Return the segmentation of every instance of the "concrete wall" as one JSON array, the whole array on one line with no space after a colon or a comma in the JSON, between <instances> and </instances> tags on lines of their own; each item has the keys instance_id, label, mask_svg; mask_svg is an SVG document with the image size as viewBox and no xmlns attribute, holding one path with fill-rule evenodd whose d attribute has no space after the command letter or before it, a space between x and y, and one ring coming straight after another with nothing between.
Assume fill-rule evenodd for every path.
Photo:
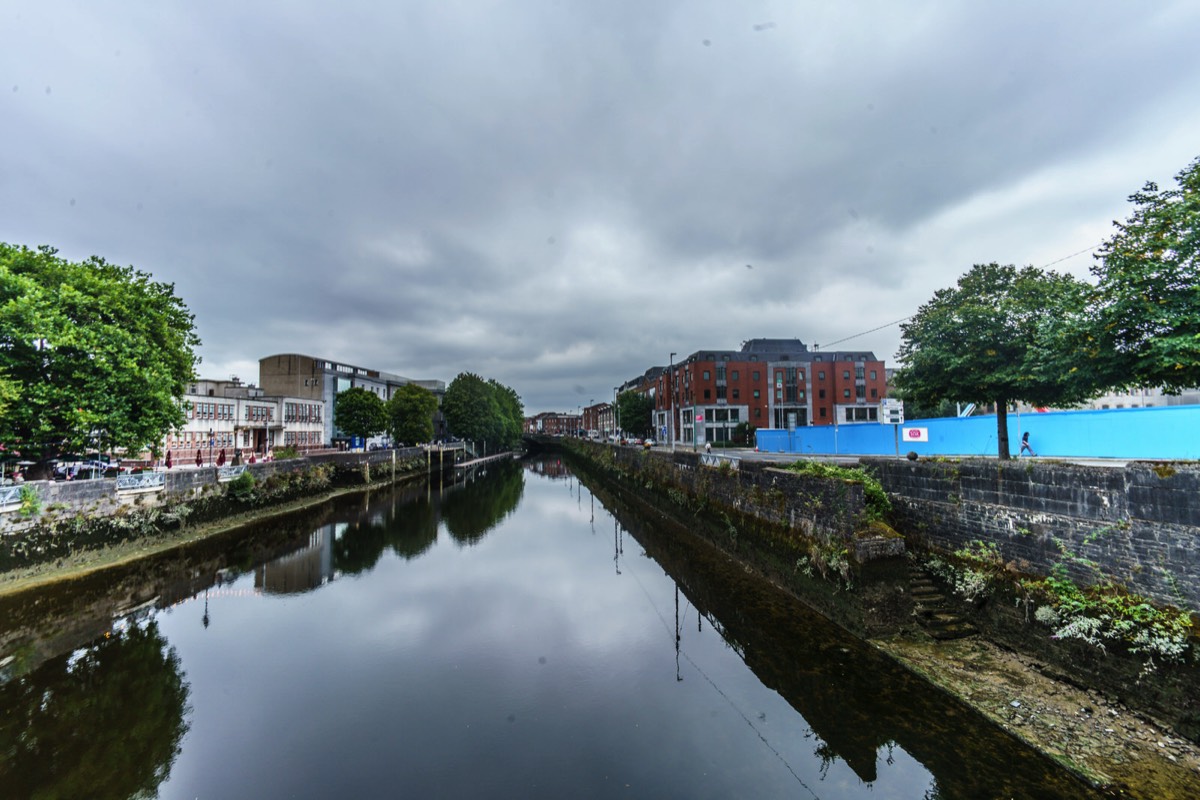
<instances>
[{"instance_id":1,"label":"concrete wall","mask_svg":"<svg viewBox=\"0 0 1200 800\"><path fill-rule=\"evenodd\" d=\"M1154 408L1090 410L1008 415L1009 444L1014 457L1018 453L1022 434L1028 430L1035 453L1044 457L1092 457L1129 459L1200 460L1200 405ZM896 455L913 451L922 456L995 456L997 451L996 415L913 420L895 430L895 426L867 423L829 427L804 427L791 431L774 429L757 431L757 446L761 451L805 454ZM916 428L927 428L928 442L909 441L905 433Z\"/></svg>"},{"instance_id":2,"label":"concrete wall","mask_svg":"<svg viewBox=\"0 0 1200 800\"><path fill-rule=\"evenodd\" d=\"M949 552L979 541L996 543L1004 560L1022 573L1044 577L1056 563L1062 563L1077 582L1088 584L1110 579L1161 604L1200 610L1200 466L1132 464L1124 468L1095 467L1035 462L960 461L953 462L864 459L892 498L898 529L925 547Z\"/></svg>"}]
</instances>

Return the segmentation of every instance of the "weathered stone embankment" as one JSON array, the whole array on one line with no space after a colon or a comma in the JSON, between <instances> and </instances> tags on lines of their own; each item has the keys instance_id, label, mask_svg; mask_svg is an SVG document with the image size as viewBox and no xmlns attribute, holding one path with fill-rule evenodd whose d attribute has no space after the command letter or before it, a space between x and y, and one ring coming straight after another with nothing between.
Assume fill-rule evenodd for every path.
<instances>
[{"instance_id":1,"label":"weathered stone embankment","mask_svg":"<svg viewBox=\"0 0 1200 800\"><path fill-rule=\"evenodd\" d=\"M1074 539L1085 549L1081 557L1110 557L1115 570L1132 554L1153 559L1161 575L1169 572L1167 549L1155 556L1154 544L1124 541L1108 532L1097 534L1065 498L1070 496L1102 516L1121 509L1178 508L1177 498L1146 498L1122 507L1118 489L1105 501L1078 475L1073 489L1069 471L1055 464L1039 485L1037 468L969 464L958 467L958 493L929 486L905 496L903 485L873 460L867 464L882 480L897 510L891 521L904 536L910 555L906 558L858 559L853 543L865 529L860 488L790 475L757 462L742 461L739 469L703 466L693 453L644 452L571 442L566 446L594 468L667 510L708 520L697 531L773 583L845 627L1032 746L1070 768L1110 795L1151 798L1200 796L1200 748L1183 733L1196 719L1190 706L1199 696L1195 664L1148 666L1145 659L1126 652L1105 651L1079 640L1053 640L1050 629L1034 620L1027 600L1000 586L991 597L969 603L955 599L953 587L938 581L949 606L981 632L969 638L937 640L924 628L910 584L909 565L999 532L1024 544L1041 538L1049 571L1063 541ZM1140 533L1155 542L1187 535L1176 526L1156 535L1153 526L1131 523L1114 529L1127 538ZM995 488L996 476L1017 489L1013 503ZM915 501L944 504L929 518ZM887 465L914 481L911 463ZM918 464L932 472L954 470L953 464ZM991 470L993 486L972 472ZM1034 574L1033 560L1026 558L1018 566ZM1144 490L1147 482L1135 476L1131 482Z\"/></svg>"},{"instance_id":2,"label":"weathered stone embankment","mask_svg":"<svg viewBox=\"0 0 1200 800\"><path fill-rule=\"evenodd\" d=\"M453 462L435 463L421 450L396 454L392 452L376 454L341 454L249 465L245 477L222 484L213 469L174 471L163 492L119 495L110 479L38 486L41 500L36 513L27 516L14 511L5 515L6 530L0 537L0 595L11 594L45 582L70 579L210 537L254 520L325 502L340 493L358 491L366 487L416 479L452 466Z\"/></svg>"}]
</instances>

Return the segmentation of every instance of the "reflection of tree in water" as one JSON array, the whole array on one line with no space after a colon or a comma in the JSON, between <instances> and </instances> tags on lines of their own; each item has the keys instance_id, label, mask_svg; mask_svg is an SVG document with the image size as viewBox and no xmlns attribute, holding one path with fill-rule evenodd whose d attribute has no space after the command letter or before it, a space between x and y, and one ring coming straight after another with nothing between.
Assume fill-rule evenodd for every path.
<instances>
[{"instance_id":1,"label":"reflection of tree in water","mask_svg":"<svg viewBox=\"0 0 1200 800\"><path fill-rule=\"evenodd\" d=\"M84 649L49 660L33 673L0 686L0 784L4 796L50 798L108 798L153 797L169 773L188 727L186 722L188 689L177 656L152 621L111 634Z\"/></svg>"},{"instance_id":2,"label":"reflection of tree in water","mask_svg":"<svg viewBox=\"0 0 1200 800\"><path fill-rule=\"evenodd\" d=\"M407 502L396 502L385 517L365 519L345 530L332 546L334 568L344 573L355 574L372 569L388 547L405 560L411 560L421 555L435 543L437 538L437 511L434 505L424 495Z\"/></svg>"},{"instance_id":3,"label":"reflection of tree in water","mask_svg":"<svg viewBox=\"0 0 1200 800\"><path fill-rule=\"evenodd\" d=\"M442 516L447 529L457 542L464 544L474 544L481 540L487 532L498 524L516 508L522 498L524 487L524 474L520 465L514 461L495 462L489 468L487 474L480 477L462 491L447 495L442 504Z\"/></svg>"}]
</instances>

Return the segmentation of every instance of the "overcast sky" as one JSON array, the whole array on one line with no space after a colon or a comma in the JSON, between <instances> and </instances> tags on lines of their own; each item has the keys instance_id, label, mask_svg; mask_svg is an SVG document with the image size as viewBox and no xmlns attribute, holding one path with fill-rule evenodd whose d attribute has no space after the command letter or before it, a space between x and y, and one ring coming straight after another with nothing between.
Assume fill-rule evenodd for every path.
<instances>
[{"instance_id":1,"label":"overcast sky","mask_svg":"<svg viewBox=\"0 0 1200 800\"><path fill-rule=\"evenodd\" d=\"M256 379L260 356L295 351L420 378L446 380L467 369L514 387L530 412L571 410L612 396L612 387L648 368L705 348L734 349L754 337L792 337L823 346L883 325L838 346L870 350L892 365L903 319L977 262L1046 265L1101 242L1130 211L1127 197L1149 179L1166 185L1200 153L1200 2L708 2L700 0L318 2L233 0L0 0L0 241L53 245L72 260L96 254L170 282L197 317L202 377ZM1085 277L1093 260L1084 252L1054 266Z\"/></svg>"}]
</instances>

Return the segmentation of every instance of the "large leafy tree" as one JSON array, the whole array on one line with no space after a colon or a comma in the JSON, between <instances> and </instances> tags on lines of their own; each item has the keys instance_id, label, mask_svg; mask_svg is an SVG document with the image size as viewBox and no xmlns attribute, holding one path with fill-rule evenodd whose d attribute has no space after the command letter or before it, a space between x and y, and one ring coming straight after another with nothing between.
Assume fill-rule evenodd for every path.
<instances>
[{"instance_id":1,"label":"large leafy tree","mask_svg":"<svg viewBox=\"0 0 1200 800\"><path fill-rule=\"evenodd\" d=\"M462 372L448 385L442 404L442 410L451 431L462 438L485 443L495 449L515 447L519 443L523 420L523 407L519 397L514 390L494 380L487 380L470 372Z\"/></svg>"},{"instance_id":2,"label":"large leafy tree","mask_svg":"<svg viewBox=\"0 0 1200 800\"><path fill-rule=\"evenodd\" d=\"M903 338L898 358L902 365L892 381L902 395L932 405L944 400L996 404L998 457L1010 458L1006 413L1010 402L1023 401L1038 405L1061 405L1079 402L1097 392L1099 379L1092 368L1083 328L1092 287L1072 277L1029 267L1018 269L993 263L973 266L953 287L939 290L910 321L902 325Z\"/></svg>"},{"instance_id":3,"label":"large leafy tree","mask_svg":"<svg viewBox=\"0 0 1200 800\"><path fill-rule=\"evenodd\" d=\"M361 387L353 387L336 394L334 410L334 425L346 435L367 438L385 430L388 421L384 403L376 394Z\"/></svg>"},{"instance_id":4,"label":"large leafy tree","mask_svg":"<svg viewBox=\"0 0 1200 800\"><path fill-rule=\"evenodd\" d=\"M1153 181L1129 198L1136 208L1124 223L1116 222L1117 231L1100 249L1092 272L1099 279L1094 338L1109 384L1116 386L1160 386L1171 392L1200 385L1200 157L1176 176L1177 187L1161 191Z\"/></svg>"},{"instance_id":5,"label":"large leafy tree","mask_svg":"<svg viewBox=\"0 0 1200 800\"><path fill-rule=\"evenodd\" d=\"M617 398L617 413L620 427L624 431L640 438L650 436L653 431L652 415L653 411L653 402L648 394L635 391L626 391L619 394Z\"/></svg>"},{"instance_id":6,"label":"large leafy tree","mask_svg":"<svg viewBox=\"0 0 1200 800\"><path fill-rule=\"evenodd\" d=\"M437 398L432 392L416 384L409 383L400 387L386 404L386 410L388 421L387 429L394 441L412 444L431 441L434 433L433 416L438 407Z\"/></svg>"},{"instance_id":7,"label":"large leafy tree","mask_svg":"<svg viewBox=\"0 0 1200 800\"><path fill-rule=\"evenodd\" d=\"M47 461L61 454L104 445L136 452L157 445L167 431L185 422L179 399L195 375L197 338L192 314L174 292L173 285L156 282L144 272L107 263L96 256L79 263L65 260L51 247L32 249L0 243L0 373L11 397L10 407L0 418L0 441L41 463L30 472L43 475Z\"/></svg>"}]
</instances>

